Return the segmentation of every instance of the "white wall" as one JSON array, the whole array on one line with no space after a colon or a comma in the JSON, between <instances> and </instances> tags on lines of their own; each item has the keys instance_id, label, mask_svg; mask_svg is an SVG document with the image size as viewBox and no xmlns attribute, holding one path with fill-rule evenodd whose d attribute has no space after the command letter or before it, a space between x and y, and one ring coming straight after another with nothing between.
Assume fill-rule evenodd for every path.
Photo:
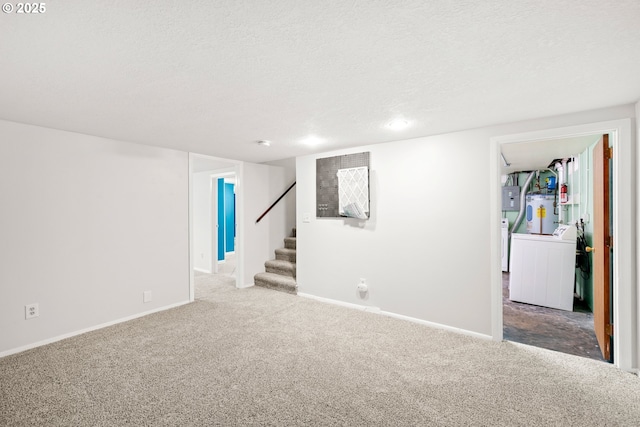
<instances>
[{"instance_id":1,"label":"white wall","mask_svg":"<svg viewBox=\"0 0 640 427\"><path fill-rule=\"evenodd\" d=\"M490 260L492 233L498 235L499 224L491 220L494 207L489 198L489 188L497 185L491 163L490 137L625 118L635 117L634 105L618 107L442 135L360 147L316 155L304 156L297 159L298 260L297 269L299 292L349 303L374 306L386 311L487 336L492 335L492 266ZM357 221L337 219L315 219L315 160L319 158L363 151L371 152L371 218L360 225ZM369 300L360 299L355 288L359 278L366 278L370 288ZM301 221L306 212L312 218L308 224Z\"/></svg>"},{"instance_id":2,"label":"white wall","mask_svg":"<svg viewBox=\"0 0 640 427\"><path fill-rule=\"evenodd\" d=\"M489 240L488 217L486 194L479 190L478 180L488 184L488 153L481 141L459 135L435 138L425 138L361 147L355 149L297 158L298 216L311 215L311 223L298 223L298 257L297 269L299 292L350 303L378 307L385 311L486 334L490 333L490 316L485 312L490 305L489 269L489 252L477 247ZM370 175L371 217L366 221L315 218L315 163L317 158L363 151L370 151ZM368 300L360 299L355 287L360 278L366 279L370 294Z\"/></svg>"},{"instance_id":3,"label":"white wall","mask_svg":"<svg viewBox=\"0 0 640 427\"><path fill-rule=\"evenodd\" d=\"M284 246L283 239L288 235L285 214L285 207L279 204L256 225L256 220L277 198L286 184L284 168L261 164L243 163L237 186L237 199L239 216L238 221L242 224L238 232L238 239L243 246L244 278L244 283L237 283L238 286L252 286L255 273L264 272L264 262L275 258L274 249Z\"/></svg>"},{"instance_id":4,"label":"white wall","mask_svg":"<svg viewBox=\"0 0 640 427\"><path fill-rule=\"evenodd\" d=\"M188 219L188 160L187 153L9 122L0 121L0 355L117 320L189 301ZM24 319L24 305L39 302L40 317L28 320ZM143 293L146 289L153 292L153 302L143 303Z\"/></svg>"},{"instance_id":5,"label":"white wall","mask_svg":"<svg viewBox=\"0 0 640 427\"><path fill-rule=\"evenodd\" d=\"M296 184L279 203L285 206L284 214L286 227L289 234L296 225L296 192L297 186ZM285 180L286 184L279 193L282 194L296 179L296 158L288 158L286 159L278 160L264 163L270 165L284 167Z\"/></svg>"}]
</instances>

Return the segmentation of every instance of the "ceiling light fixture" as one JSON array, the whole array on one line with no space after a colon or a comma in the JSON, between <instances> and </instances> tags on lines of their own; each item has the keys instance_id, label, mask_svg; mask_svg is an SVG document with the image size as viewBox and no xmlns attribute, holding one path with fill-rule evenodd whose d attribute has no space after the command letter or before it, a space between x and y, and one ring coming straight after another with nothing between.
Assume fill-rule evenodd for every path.
<instances>
[{"instance_id":1,"label":"ceiling light fixture","mask_svg":"<svg viewBox=\"0 0 640 427\"><path fill-rule=\"evenodd\" d=\"M266 147L269 147L271 145L271 141L267 140L261 140L257 141L258 145Z\"/></svg>"},{"instance_id":2,"label":"ceiling light fixture","mask_svg":"<svg viewBox=\"0 0 640 427\"><path fill-rule=\"evenodd\" d=\"M398 118L393 120L386 124L386 128L396 131L404 130L406 128L411 124L408 120L402 118Z\"/></svg>"},{"instance_id":3,"label":"ceiling light fixture","mask_svg":"<svg viewBox=\"0 0 640 427\"><path fill-rule=\"evenodd\" d=\"M315 146L325 142L323 139L318 137L314 135L309 135L309 136L302 140L301 142L306 145L311 146Z\"/></svg>"}]
</instances>

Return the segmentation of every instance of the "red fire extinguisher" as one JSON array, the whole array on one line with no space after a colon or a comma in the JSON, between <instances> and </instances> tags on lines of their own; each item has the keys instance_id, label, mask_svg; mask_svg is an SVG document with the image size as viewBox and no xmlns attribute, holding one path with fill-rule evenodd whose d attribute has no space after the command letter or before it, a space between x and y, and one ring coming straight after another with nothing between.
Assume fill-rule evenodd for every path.
<instances>
[{"instance_id":1,"label":"red fire extinguisher","mask_svg":"<svg viewBox=\"0 0 640 427\"><path fill-rule=\"evenodd\" d=\"M567 203L568 201L567 185L566 184L562 184L560 190L560 199L561 203Z\"/></svg>"}]
</instances>

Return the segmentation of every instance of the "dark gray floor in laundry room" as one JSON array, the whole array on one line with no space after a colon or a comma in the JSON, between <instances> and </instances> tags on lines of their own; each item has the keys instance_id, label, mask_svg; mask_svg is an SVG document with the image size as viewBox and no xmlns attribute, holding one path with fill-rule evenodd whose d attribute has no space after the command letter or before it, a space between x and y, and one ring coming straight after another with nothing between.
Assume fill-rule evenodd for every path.
<instances>
[{"instance_id":1,"label":"dark gray floor in laundry room","mask_svg":"<svg viewBox=\"0 0 640 427\"><path fill-rule=\"evenodd\" d=\"M509 301L509 273L503 273L502 277L503 299L503 335L505 340L521 343L597 360L604 361L593 330L593 315L589 309L582 301L574 300L574 311L572 312Z\"/></svg>"}]
</instances>

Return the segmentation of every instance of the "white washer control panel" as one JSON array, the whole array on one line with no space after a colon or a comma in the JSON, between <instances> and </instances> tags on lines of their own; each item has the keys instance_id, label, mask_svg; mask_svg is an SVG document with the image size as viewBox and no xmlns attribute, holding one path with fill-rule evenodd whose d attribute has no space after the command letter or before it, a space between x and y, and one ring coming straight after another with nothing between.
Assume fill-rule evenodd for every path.
<instances>
[{"instance_id":1,"label":"white washer control panel","mask_svg":"<svg viewBox=\"0 0 640 427\"><path fill-rule=\"evenodd\" d=\"M559 225L553 233L554 237L560 240L572 240L572 241L576 240L577 235L576 231L576 227L572 225Z\"/></svg>"}]
</instances>

